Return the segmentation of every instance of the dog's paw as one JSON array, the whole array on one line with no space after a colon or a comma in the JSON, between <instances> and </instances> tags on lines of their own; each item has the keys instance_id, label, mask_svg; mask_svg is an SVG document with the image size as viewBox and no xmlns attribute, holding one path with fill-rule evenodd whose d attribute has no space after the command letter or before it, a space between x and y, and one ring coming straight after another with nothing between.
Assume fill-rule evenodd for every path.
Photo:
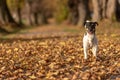
<instances>
[{"instance_id":1,"label":"dog's paw","mask_svg":"<svg viewBox=\"0 0 120 80\"><path fill-rule=\"evenodd\" d=\"M87 59L83 59L83 61L81 62L86 63L90 61Z\"/></svg>"}]
</instances>

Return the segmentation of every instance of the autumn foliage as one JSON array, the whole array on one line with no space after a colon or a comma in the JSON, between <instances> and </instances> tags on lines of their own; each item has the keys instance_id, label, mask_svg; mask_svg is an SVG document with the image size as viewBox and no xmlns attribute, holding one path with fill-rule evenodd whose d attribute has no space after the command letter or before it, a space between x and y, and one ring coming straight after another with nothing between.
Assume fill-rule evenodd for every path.
<instances>
[{"instance_id":1,"label":"autumn foliage","mask_svg":"<svg viewBox=\"0 0 120 80\"><path fill-rule=\"evenodd\" d=\"M0 43L0 79L3 80L108 80L106 79L111 80L111 79L115 80L119 80L120 78L120 37L119 39L120 34L117 34L119 31L118 27L116 30L110 27L108 33L107 29L109 27L106 27L106 29L101 32L101 29L96 30L98 31L97 35L99 42L99 50L97 54L97 59L93 58L93 56L90 49L89 53L89 57L87 61L84 61L83 56L83 48L82 46L83 28L81 32L77 33L77 36L73 35L74 32L71 32L71 30L63 32L56 31L58 32L56 33L55 31L47 34L49 34L49 38L41 38L40 37L40 33L37 35L39 35L39 39L34 40L36 39L35 38L31 39L27 39L20 40L22 39L17 40L13 39L7 40L1 40ZM111 33L111 31L117 31L115 34ZM27 33L21 34L26 38L25 35ZM60 34L59 37L54 37L59 34ZM17 39L19 37L18 33L17 35ZM42 31L46 32L43 30L42 30ZM47 35L42 34L46 36ZM29 36L30 38L30 33Z\"/></svg>"}]
</instances>

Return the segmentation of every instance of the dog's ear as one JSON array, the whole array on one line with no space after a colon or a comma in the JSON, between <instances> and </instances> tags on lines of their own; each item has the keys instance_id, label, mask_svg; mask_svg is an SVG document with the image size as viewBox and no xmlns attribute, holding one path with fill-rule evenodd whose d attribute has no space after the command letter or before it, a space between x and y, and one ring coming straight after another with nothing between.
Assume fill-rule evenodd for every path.
<instances>
[{"instance_id":1,"label":"dog's ear","mask_svg":"<svg viewBox=\"0 0 120 80\"><path fill-rule=\"evenodd\" d=\"M98 22L94 22L96 26L97 25L98 27Z\"/></svg>"},{"instance_id":2,"label":"dog's ear","mask_svg":"<svg viewBox=\"0 0 120 80\"><path fill-rule=\"evenodd\" d=\"M83 25L83 27L86 27L86 22L84 22Z\"/></svg>"}]
</instances>

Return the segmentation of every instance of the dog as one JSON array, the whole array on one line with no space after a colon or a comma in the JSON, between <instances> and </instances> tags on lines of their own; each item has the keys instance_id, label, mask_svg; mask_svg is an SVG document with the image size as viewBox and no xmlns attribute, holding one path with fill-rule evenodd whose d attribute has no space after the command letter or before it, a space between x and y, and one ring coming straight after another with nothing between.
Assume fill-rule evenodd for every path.
<instances>
[{"instance_id":1,"label":"dog","mask_svg":"<svg viewBox=\"0 0 120 80\"><path fill-rule=\"evenodd\" d=\"M98 26L98 23L96 22L89 21L87 20L84 24L86 32L84 35L83 39L83 43L84 55L84 59L86 60L87 59L88 49L91 48L92 48L92 52L95 58L97 57L98 45L98 43L97 38L95 33L96 29L96 26Z\"/></svg>"}]
</instances>

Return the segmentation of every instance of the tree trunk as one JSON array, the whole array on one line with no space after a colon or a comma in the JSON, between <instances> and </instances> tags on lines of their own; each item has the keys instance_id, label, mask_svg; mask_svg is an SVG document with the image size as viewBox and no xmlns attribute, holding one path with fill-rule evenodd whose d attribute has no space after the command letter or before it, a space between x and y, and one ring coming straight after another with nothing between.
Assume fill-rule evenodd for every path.
<instances>
[{"instance_id":1,"label":"tree trunk","mask_svg":"<svg viewBox=\"0 0 120 80\"><path fill-rule=\"evenodd\" d=\"M19 20L19 24L22 25L22 21L21 12L21 8L18 7L17 11Z\"/></svg>"},{"instance_id":2,"label":"tree trunk","mask_svg":"<svg viewBox=\"0 0 120 80\"><path fill-rule=\"evenodd\" d=\"M101 12L102 10L101 14L102 12L102 17L103 19L106 18L106 14L107 4L107 0L101 0Z\"/></svg>"},{"instance_id":3,"label":"tree trunk","mask_svg":"<svg viewBox=\"0 0 120 80\"><path fill-rule=\"evenodd\" d=\"M34 15L34 21L37 26L38 24L38 13L36 12L32 15Z\"/></svg>"},{"instance_id":4,"label":"tree trunk","mask_svg":"<svg viewBox=\"0 0 120 80\"><path fill-rule=\"evenodd\" d=\"M42 24L47 24L48 23L47 18L45 14L45 11L44 13L43 11L41 15L42 17L41 16Z\"/></svg>"},{"instance_id":5,"label":"tree trunk","mask_svg":"<svg viewBox=\"0 0 120 80\"><path fill-rule=\"evenodd\" d=\"M99 21L101 19L101 15L100 2L99 0L92 0L93 7L93 11L92 20L95 21Z\"/></svg>"},{"instance_id":6,"label":"tree trunk","mask_svg":"<svg viewBox=\"0 0 120 80\"><path fill-rule=\"evenodd\" d=\"M0 0L0 12L1 10L0 15L0 29L2 32L9 33L14 31L12 29L12 31L7 29L5 25L8 25L9 22L9 26L10 24L13 28L13 24L15 26L16 24L17 26L17 24L13 18L9 10L7 5L6 0Z\"/></svg>"},{"instance_id":7,"label":"tree trunk","mask_svg":"<svg viewBox=\"0 0 120 80\"><path fill-rule=\"evenodd\" d=\"M28 19L30 25L33 25L33 19L32 15L33 17L32 12L33 14L32 9L32 2L27 0L26 2L26 6L28 10L28 17L29 21Z\"/></svg>"},{"instance_id":8,"label":"tree trunk","mask_svg":"<svg viewBox=\"0 0 120 80\"><path fill-rule=\"evenodd\" d=\"M4 24L3 15L2 9L1 6L1 0L0 3L0 24Z\"/></svg>"},{"instance_id":9,"label":"tree trunk","mask_svg":"<svg viewBox=\"0 0 120 80\"><path fill-rule=\"evenodd\" d=\"M120 21L120 0L119 1L117 0L116 7L116 17L117 21Z\"/></svg>"},{"instance_id":10,"label":"tree trunk","mask_svg":"<svg viewBox=\"0 0 120 80\"><path fill-rule=\"evenodd\" d=\"M3 11L3 6L4 8L3 4L4 6L3 1L4 0L0 0L0 19L3 25L6 21L5 15L5 11Z\"/></svg>"},{"instance_id":11,"label":"tree trunk","mask_svg":"<svg viewBox=\"0 0 120 80\"><path fill-rule=\"evenodd\" d=\"M112 19L115 17L116 5L116 0L108 0L106 13L107 18L111 20Z\"/></svg>"},{"instance_id":12,"label":"tree trunk","mask_svg":"<svg viewBox=\"0 0 120 80\"><path fill-rule=\"evenodd\" d=\"M30 3L29 5L29 15L28 13L29 17L29 21L31 25L33 25L32 14L31 16L32 12L32 8Z\"/></svg>"},{"instance_id":13,"label":"tree trunk","mask_svg":"<svg viewBox=\"0 0 120 80\"><path fill-rule=\"evenodd\" d=\"M5 23L7 22L11 23L15 23L16 25L16 23L11 14L9 10L7 5L6 0L0 0L0 2L1 14L2 18Z\"/></svg>"},{"instance_id":14,"label":"tree trunk","mask_svg":"<svg viewBox=\"0 0 120 80\"><path fill-rule=\"evenodd\" d=\"M18 1L17 6L17 10L19 22L20 25L22 25L22 21L21 10L21 6L20 5L21 1L19 0Z\"/></svg>"},{"instance_id":15,"label":"tree trunk","mask_svg":"<svg viewBox=\"0 0 120 80\"><path fill-rule=\"evenodd\" d=\"M78 20L78 0L68 0L68 4L69 12L68 17L69 23L73 24L77 24Z\"/></svg>"},{"instance_id":16,"label":"tree trunk","mask_svg":"<svg viewBox=\"0 0 120 80\"><path fill-rule=\"evenodd\" d=\"M90 15L89 10L88 3L90 2L87 0L80 0L79 4L78 5L78 12L79 16L78 14L79 17L78 22L78 26L83 26L84 23L86 19L88 19Z\"/></svg>"}]
</instances>

